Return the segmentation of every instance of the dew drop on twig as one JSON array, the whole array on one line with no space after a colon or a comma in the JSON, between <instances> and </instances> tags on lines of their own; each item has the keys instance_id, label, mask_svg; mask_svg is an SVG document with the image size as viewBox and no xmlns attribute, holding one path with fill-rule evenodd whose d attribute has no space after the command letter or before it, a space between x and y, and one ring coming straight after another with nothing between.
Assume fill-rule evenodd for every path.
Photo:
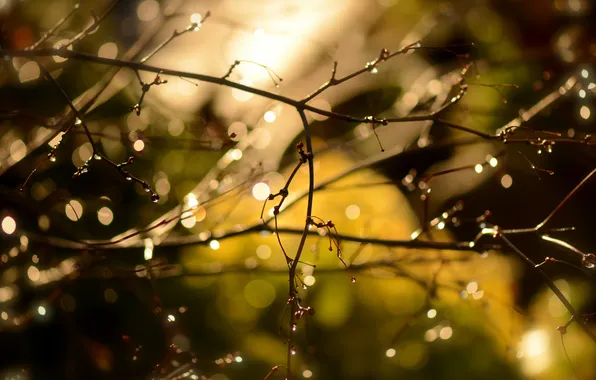
<instances>
[{"instance_id":1,"label":"dew drop on twig","mask_svg":"<svg viewBox=\"0 0 596 380\"><path fill-rule=\"evenodd\" d=\"M595 255L591 253L589 254L585 254L582 259L582 262L583 266L587 268L592 269L596 267L596 255Z\"/></svg>"}]
</instances>

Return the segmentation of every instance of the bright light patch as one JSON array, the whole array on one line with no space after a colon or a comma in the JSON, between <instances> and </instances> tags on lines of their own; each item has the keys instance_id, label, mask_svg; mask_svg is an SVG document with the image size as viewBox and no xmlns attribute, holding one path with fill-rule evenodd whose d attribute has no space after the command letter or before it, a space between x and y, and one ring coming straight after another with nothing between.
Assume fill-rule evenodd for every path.
<instances>
[{"instance_id":1,"label":"bright light patch","mask_svg":"<svg viewBox=\"0 0 596 380\"><path fill-rule=\"evenodd\" d=\"M442 328L441 329L439 332L439 337L444 340L451 338L453 331L451 327L447 326Z\"/></svg>"},{"instance_id":2,"label":"bright light patch","mask_svg":"<svg viewBox=\"0 0 596 380\"><path fill-rule=\"evenodd\" d=\"M175 137L178 136L183 133L185 127L184 122L180 119L172 119L168 124L168 131L171 135Z\"/></svg>"},{"instance_id":3,"label":"bright light patch","mask_svg":"<svg viewBox=\"0 0 596 380\"><path fill-rule=\"evenodd\" d=\"M98 219L100 223L107 226L108 225L112 223L113 219L113 213L111 209L107 207L103 207L98 210L97 215L98 213Z\"/></svg>"},{"instance_id":4,"label":"bright light patch","mask_svg":"<svg viewBox=\"0 0 596 380\"><path fill-rule=\"evenodd\" d=\"M427 86L428 90L431 95L437 95L441 93L442 89L442 83L438 79L434 79L430 81Z\"/></svg>"},{"instance_id":5,"label":"bright light patch","mask_svg":"<svg viewBox=\"0 0 596 380\"><path fill-rule=\"evenodd\" d=\"M271 248L269 248L269 246L265 244L262 244L257 247L257 256L259 256L259 259L267 260L270 256L271 258Z\"/></svg>"},{"instance_id":6,"label":"bright light patch","mask_svg":"<svg viewBox=\"0 0 596 380\"><path fill-rule=\"evenodd\" d=\"M502 176L501 181L501 185L505 188L510 188L512 185L513 181L511 176L507 174L506 174Z\"/></svg>"},{"instance_id":7,"label":"bright light patch","mask_svg":"<svg viewBox=\"0 0 596 380\"><path fill-rule=\"evenodd\" d=\"M29 279L33 282L35 282L39 280L40 276L40 271L34 266L30 266L27 271L27 275Z\"/></svg>"},{"instance_id":8,"label":"bright light patch","mask_svg":"<svg viewBox=\"0 0 596 380\"><path fill-rule=\"evenodd\" d=\"M311 378L313 374L311 370L304 370L302 374L303 377L306 378Z\"/></svg>"},{"instance_id":9,"label":"bright light patch","mask_svg":"<svg viewBox=\"0 0 596 380\"><path fill-rule=\"evenodd\" d=\"M270 190L269 186L265 183L264 182L260 182L256 184L255 184L252 189L252 194L254 198L260 201L265 201L263 200L267 199L270 194Z\"/></svg>"},{"instance_id":10,"label":"bright light patch","mask_svg":"<svg viewBox=\"0 0 596 380\"><path fill-rule=\"evenodd\" d=\"M498 161L497 158L494 157L489 160L489 162L490 166L495 167L498 165Z\"/></svg>"},{"instance_id":11,"label":"bright light patch","mask_svg":"<svg viewBox=\"0 0 596 380\"><path fill-rule=\"evenodd\" d=\"M211 240L209 244L210 248L214 250L218 250L220 248L220 244L218 240Z\"/></svg>"},{"instance_id":12,"label":"bright light patch","mask_svg":"<svg viewBox=\"0 0 596 380\"><path fill-rule=\"evenodd\" d=\"M52 147L53 148L60 143L64 134L64 132L59 132L54 138L48 142L48 146Z\"/></svg>"},{"instance_id":13,"label":"bright light patch","mask_svg":"<svg viewBox=\"0 0 596 380\"><path fill-rule=\"evenodd\" d=\"M417 239L420 235L422 230L418 229L420 230L417 230L411 233L410 237L412 240Z\"/></svg>"},{"instance_id":14,"label":"bright light patch","mask_svg":"<svg viewBox=\"0 0 596 380\"><path fill-rule=\"evenodd\" d=\"M479 164L475 165L474 169L476 173L481 173L483 170L483 165Z\"/></svg>"},{"instance_id":15,"label":"bright light patch","mask_svg":"<svg viewBox=\"0 0 596 380\"><path fill-rule=\"evenodd\" d=\"M271 123L275 121L277 116L276 116L275 112L271 111L266 111L264 115L264 120L267 122Z\"/></svg>"},{"instance_id":16,"label":"bright light patch","mask_svg":"<svg viewBox=\"0 0 596 380\"><path fill-rule=\"evenodd\" d=\"M431 319L435 318L437 314L437 310L435 309L429 309L427 312L427 316L430 320Z\"/></svg>"},{"instance_id":17,"label":"bright light patch","mask_svg":"<svg viewBox=\"0 0 596 380\"><path fill-rule=\"evenodd\" d=\"M170 182L169 182L167 178L161 178L156 181L155 187L156 191L159 195L165 196L170 192L171 188Z\"/></svg>"},{"instance_id":18,"label":"bright light patch","mask_svg":"<svg viewBox=\"0 0 596 380\"><path fill-rule=\"evenodd\" d=\"M78 155L80 159L80 162L84 162L90 159L93 153L93 149L91 144L88 142L86 142L78 148Z\"/></svg>"},{"instance_id":19,"label":"bright light patch","mask_svg":"<svg viewBox=\"0 0 596 380\"><path fill-rule=\"evenodd\" d=\"M386 356L390 358L395 356L396 354L396 350L393 348L391 348L387 350L385 354L386 354Z\"/></svg>"},{"instance_id":20,"label":"bright light patch","mask_svg":"<svg viewBox=\"0 0 596 380\"><path fill-rule=\"evenodd\" d=\"M480 290L473 293L472 296L475 300L479 300L480 299L484 296L484 291L482 290Z\"/></svg>"},{"instance_id":21,"label":"bright light patch","mask_svg":"<svg viewBox=\"0 0 596 380\"><path fill-rule=\"evenodd\" d=\"M46 309L45 307L40 305L41 306L38 306L37 310L38 314L42 316L46 315Z\"/></svg>"},{"instance_id":22,"label":"bright light patch","mask_svg":"<svg viewBox=\"0 0 596 380\"><path fill-rule=\"evenodd\" d=\"M113 59L117 57L118 53L118 49L117 45L113 42L107 42L102 45L98 51L98 56L102 58L104 58Z\"/></svg>"},{"instance_id":23,"label":"bright light patch","mask_svg":"<svg viewBox=\"0 0 596 380\"><path fill-rule=\"evenodd\" d=\"M70 202L65 205L65 213L68 218L72 221L77 221L82 217L83 213L83 208L80 202L76 200L71 200Z\"/></svg>"},{"instance_id":24,"label":"bright light patch","mask_svg":"<svg viewBox=\"0 0 596 380\"><path fill-rule=\"evenodd\" d=\"M583 119L588 120L586 119L590 118L591 113L590 109L586 106L582 106L580 109L580 115Z\"/></svg>"},{"instance_id":25,"label":"bright light patch","mask_svg":"<svg viewBox=\"0 0 596 380\"><path fill-rule=\"evenodd\" d=\"M196 197L193 193L189 193L186 197L186 203L190 209L197 207L199 203Z\"/></svg>"},{"instance_id":26,"label":"bright light patch","mask_svg":"<svg viewBox=\"0 0 596 380\"><path fill-rule=\"evenodd\" d=\"M152 20L158 16L160 4L155 0L146 0L141 2L137 8L137 17L142 21L147 22Z\"/></svg>"},{"instance_id":27,"label":"bright light patch","mask_svg":"<svg viewBox=\"0 0 596 380\"><path fill-rule=\"evenodd\" d=\"M357 219L360 215L360 207L357 205L353 204L346 207L345 212L346 215L348 219L353 220Z\"/></svg>"},{"instance_id":28,"label":"bright light patch","mask_svg":"<svg viewBox=\"0 0 596 380\"><path fill-rule=\"evenodd\" d=\"M145 143L140 139L139 139L135 141L133 145L134 150L138 152L142 151L145 147Z\"/></svg>"},{"instance_id":29,"label":"bright light patch","mask_svg":"<svg viewBox=\"0 0 596 380\"><path fill-rule=\"evenodd\" d=\"M256 250L256 253L259 258L264 260L269 258L271 255L271 249L268 245L262 244L264 245L259 245Z\"/></svg>"},{"instance_id":30,"label":"bright light patch","mask_svg":"<svg viewBox=\"0 0 596 380\"><path fill-rule=\"evenodd\" d=\"M424 335L424 339L428 342L432 342L436 340L438 336L438 335L435 329L430 329L426 331Z\"/></svg>"},{"instance_id":31,"label":"bright light patch","mask_svg":"<svg viewBox=\"0 0 596 380\"><path fill-rule=\"evenodd\" d=\"M314 285L316 281L315 277L311 275L307 275L304 279L304 284L308 286L310 286Z\"/></svg>"},{"instance_id":32,"label":"bright light patch","mask_svg":"<svg viewBox=\"0 0 596 380\"><path fill-rule=\"evenodd\" d=\"M29 61L22 66L19 70L19 79L22 84L29 81L35 80L39 78L41 72L38 64L34 61Z\"/></svg>"},{"instance_id":33,"label":"bright light patch","mask_svg":"<svg viewBox=\"0 0 596 380\"><path fill-rule=\"evenodd\" d=\"M466 291L470 294L472 294L478 291L479 288L477 282L473 281L467 284Z\"/></svg>"},{"instance_id":34,"label":"bright light patch","mask_svg":"<svg viewBox=\"0 0 596 380\"><path fill-rule=\"evenodd\" d=\"M190 18L190 21L193 23L200 23L202 21L202 17L201 14L197 13L193 13Z\"/></svg>"},{"instance_id":35,"label":"bright light patch","mask_svg":"<svg viewBox=\"0 0 596 380\"><path fill-rule=\"evenodd\" d=\"M195 216L193 214L192 216L186 217L185 218L181 220L181 223L184 227L189 229L195 226L196 222L197 221Z\"/></svg>"},{"instance_id":36,"label":"bright light patch","mask_svg":"<svg viewBox=\"0 0 596 380\"><path fill-rule=\"evenodd\" d=\"M148 238L144 240L144 246L145 244L144 253L144 259L147 260L151 260L153 256L153 251L154 247L153 240Z\"/></svg>"},{"instance_id":37,"label":"bright light patch","mask_svg":"<svg viewBox=\"0 0 596 380\"><path fill-rule=\"evenodd\" d=\"M9 235L15 232L16 228L16 221L10 216L6 216L2 221L2 228L3 232Z\"/></svg>"},{"instance_id":38,"label":"bright light patch","mask_svg":"<svg viewBox=\"0 0 596 380\"><path fill-rule=\"evenodd\" d=\"M241 150L239 149L234 149L230 151L230 157L234 160L239 160L241 159L243 154Z\"/></svg>"},{"instance_id":39,"label":"bright light patch","mask_svg":"<svg viewBox=\"0 0 596 380\"><path fill-rule=\"evenodd\" d=\"M547 350L549 340L548 335L545 331L541 330L534 330L525 334L522 339L521 344L523 349L525 357L538 357L544 354Z\"/></svg>"},{"instance_id":40,"label":"bright light patch","mask_svg":"<svg viewBox=\"0 0 596 380\"><path fill-rule=\"evenodd\" d=\"M201 206L199 206L196 210L195 208L194 214L198 222L202 221L205 219L207 212L205 208Z\"/></svg>"},{"instance_id":41,"label":"bright light patch","mask_svg":"<svg viewBox=\"0 0 596 380\"><path fill-rule=\"evenodd\" d=\"M549 337L547 332L541 329L537 329L528 332L523 336L520 345L518 354L523 360L522 370L528 375L536 375L542 372L550 365L551 359L549 348Z\"/></svg>"},{"instance_id":42,"label":"bright light patch","mask_svg":"<svg viewBox=\"0 0 596 380\"><path fill-rule=\"evenodd\" d=\"M15 295L15 292L12 287L8 286L0 286L0 303L6 302L11 300Z\"/></svg>"}]
</instances>

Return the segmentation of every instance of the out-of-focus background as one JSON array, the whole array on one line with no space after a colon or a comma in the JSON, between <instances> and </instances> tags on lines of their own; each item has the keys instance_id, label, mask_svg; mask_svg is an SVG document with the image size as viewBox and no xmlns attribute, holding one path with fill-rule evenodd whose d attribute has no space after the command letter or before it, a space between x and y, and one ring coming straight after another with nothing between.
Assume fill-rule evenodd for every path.
<instances>
[{"instance_id":1,"label":"out-of-focus background","mask_svg":"<svg viewBox=\"0 0 596 380\"><path fill-rule=\"evenodd\" d=\"M0 61L0 235L0 374L4 378L61 379L149 379L159 363L161 378L263 379L274 365L285 365L288 280L286 263L275 235L268 232L232 235L267 219L275 202L263 203L269 194L280 190L299 159L294 145L302 139L302 123L292 107L241 91L171 76L144 95L140 116L130 109L140 100L142 88L134 71L58 57L34 59L6 57ZM73 45L72 49L97 56L140 61L164 40L211 13L199 29L177 37L145 62L149 65L223 77L235 60L242 60L228 79L296 99L303 98L329 79L335 60L338 78L365 66L385 47L391 52L414 42L446 49L423 49L396 57L368 73L326 91L310 103L316 107L359 116L393 117L429 113L454 95L462 66L475 62L467 76L468 94L443 117L478 131L492 133L538 103L544 109L527 125L573 137L594 132L595 43L593 3L582 0L528 1L337 0L331 1L222 1L119 1L95 31ZM329 247L328 236L310 237L302 260L317 266L300 265L302 302L317 311L300 322L296 335L295 377L318 379L590 379L596 377L596 346L576 324L562 338L556 327L569 321L569 313L534 271L508 250L479 252L411 249L346 241L341 244L345 261L354 267L349 274ZM490 209L490 222L512 228L536 226L595 165L593 147L575 144L555 146L550 153L528 144L505 146L423 121L372 127L332 120L308 112L315 150L316 184L383 156L384 160L356 171L315 193L314 216L333 221L341 234L372 239L409 240L424 220L419 180L426 175L459 166L482 164L433 179L427 214L437 219L426 241L471 241L481 228L476 218ZM0 44L3 49L25 49L72 11L75 1L0 0ZM596 311L594 276L570 251L558 250L532 234L514 238L515 244L538 263L548 255L577 265L552 264L544 269L582 314ZM84 107L103 82L108 84L84 115L96 145L115 163L135 158L128 171L148 182L161 199L153 204L146 192L101 161L93 161L88 173L73 179L72 174L92 156L92 146L79 127L63 136L54 161L44 159L61 138L51 139L67 107L56 86L44 78L39 63L46 67L78 107ZM594 182L577 194L557 215L551 227L577 227L561 236L587 253L593 250ZM303 225L305 202L295 198L307 188L307 172L301 168L290 186L289 202L296 202L279 215L283 246L292 257ZM59 47L78 33L109 8L111 1L87 1L40 47ZM172 217L193 206L180 220L120 242L109 249L79 249L73 241L116 239ZM574 83L560 100L539 103L574 77ZM140 72L142 82L152 82L156 74ZM42 161L22 193L18 189ZM195 244L159 245L170 240ZM382 153L374 131L387 152Z\"/></svg>"}]
</instances>

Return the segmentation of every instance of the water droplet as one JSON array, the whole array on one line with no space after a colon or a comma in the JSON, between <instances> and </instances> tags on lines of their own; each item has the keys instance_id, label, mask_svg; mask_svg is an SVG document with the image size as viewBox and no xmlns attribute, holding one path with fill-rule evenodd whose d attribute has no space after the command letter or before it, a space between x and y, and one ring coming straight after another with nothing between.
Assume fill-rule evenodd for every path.
<instances>
[{"instance_id":1,"label":"water droplet","mask_svg":"<svg viewBox=\"0 0 596 380\"><path fill-rule=\"evenodd\" d=\"M95 160L101 160L101 156L98 154L94 154L94 156L93 156Z\"/></svg>"},{"instance_id":2,"label":"water droplet","mask_svg":"<svg viewBox=\"0 0 596 380\"><path fill-rule=\"evenodd\" d=\"M158 202L160 198L158 194L153 193L151 196L151 199L153 203L157 203Z\"/></svg>"},{"instance_id":3,"label":"water droplet","mask_svg":"<svg viewBox=\"0 0 596 380\"><path fill-rule=\"evenodd\" d=\"M294 322L291 327L292 331L296 331L297 327L297 326Z\"/></svg>"},{"instance_id":4,"label":"water droplet","mask_svg":"<svg viewBox=\"0 0 596 380\"><path fill-rule=\"evenodd\" d=\"M131 181L132 180L132 176L131 176L127 174L125 177L126 180Z\"/></svg>"},{"instance_id":5,"label":"water droplet","mask_svg":"<svg viewBox=\"0 0 596 380\"><path fill-rule=\"evenodd\" d=\"M354 283L356 282L356 278L355 277L351 277L351 282Z\"/></svg>"},{"instance_id":6,"label":"water droplet","mask_svg":"<svg viewBox=\"0 0 596 380\"><path fill-rule=\"evenodd\" d=\"M151 187L146 183L143 183L142 185L145 192L149 192L151 191Z\"/></svg>"},{"instance_id":7,"label":"water droplet","mask_svg":"<svg viewBox=\"0 0 596 380\"><path fill-rule=\"evenodd\" d=\"M51 162L56 162L56 157L52 155L49 159Z\"/></svg>"},{"instance_id":8,"label":"water droplet","mask_svg":"<svg viewBox=\"0 0 596 380\"><path fill-rule=\"evenodd\" d=\"M596 255L595 255L591 253L589 254L585 254L582 259L582 264L587 268L592 269L596 267Z\"/></svg>"}]
</instances>

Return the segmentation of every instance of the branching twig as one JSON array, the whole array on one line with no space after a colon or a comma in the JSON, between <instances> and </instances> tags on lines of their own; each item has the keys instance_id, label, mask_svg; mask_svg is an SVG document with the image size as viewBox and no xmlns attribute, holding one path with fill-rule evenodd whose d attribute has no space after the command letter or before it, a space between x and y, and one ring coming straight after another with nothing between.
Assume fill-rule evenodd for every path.
<instances>
[{"instance_id":1,"label":"branching twig","mask_svg":"<svg viewBox=\"0 0 596 380\"><path fill-rule=\"evenodd\" d=\"M77 177L87 172L90 166L91 160L104 160L118 171L126 180L135 182L140 184L146 192L150 192L151 199L154 203L159 201L159 197L147 182L131 174L122 168L133 163L133 158L131 157L124 163L117 164L108 158L98 150L89 129L84 120L84 116L79 112L72 102L70 98L59 84L53 77L49 71L41 64L39 65L45 77L58 89L69 106L77 118L75 124L82 126L92 147L92 155L82 166L78 168L73 177Z\"/></svg>"},{"instance_id":2,"label":"branching twig","mask_svg":"<svg viewBox=\"0 0 596 380\"><path fill-rule=\"evenodd\" d=\"M63 45L61 46L60 50L66 50L70 46L80 41L88 35L94 33L98 29L100 24L114 9L118 3L118 0L114 0L102 15L98 16L92 11L90 12L93 19L93 22L87 27L80 32Z\"/></svg>"}]
</instances>

